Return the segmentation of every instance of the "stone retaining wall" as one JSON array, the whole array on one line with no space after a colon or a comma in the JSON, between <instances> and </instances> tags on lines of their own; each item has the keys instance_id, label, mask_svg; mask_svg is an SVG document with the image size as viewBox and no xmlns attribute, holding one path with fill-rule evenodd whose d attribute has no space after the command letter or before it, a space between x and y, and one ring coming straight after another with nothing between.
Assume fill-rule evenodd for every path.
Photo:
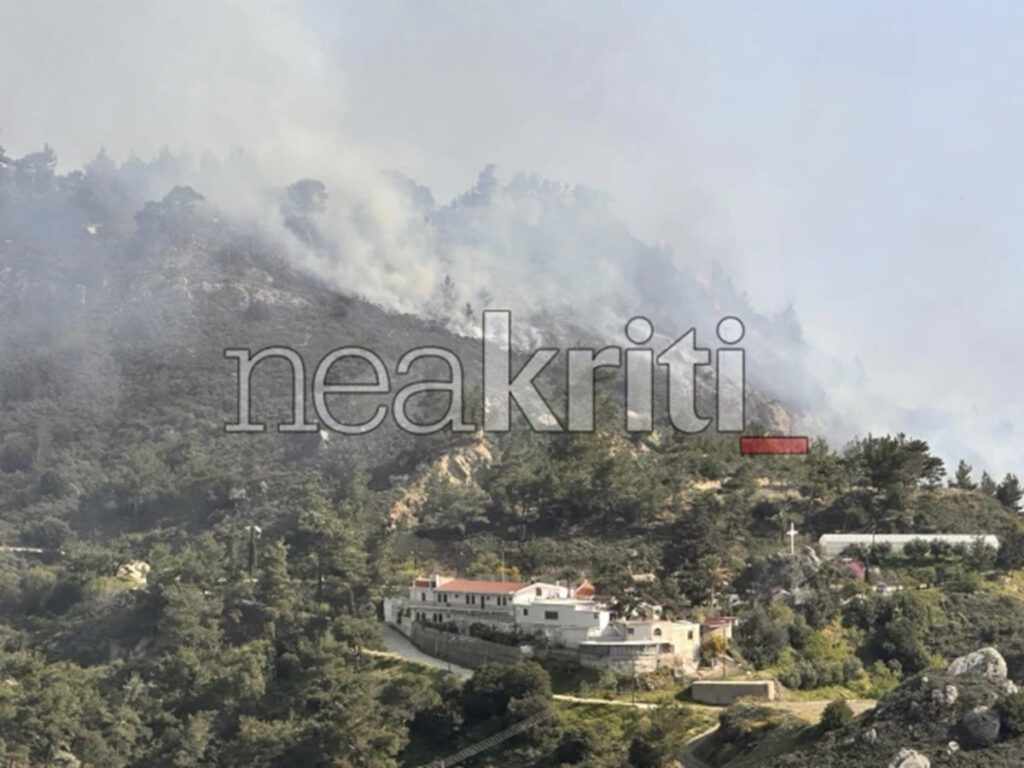
<instances>
[{"instance_id":1,"label":"stone retaining wall","mask_svg":"<svg viewBox=\"0 0 1024 768\"><path fill-rule=\"evenodd\" d=\"M492 662L511 664L533 658L533 649L529 646L509 646L466 635L452 633L425 627L416 622L402 626L402 631L419 650L429 655L469 668L476 668L485 663Z\"/></svg>"}]
</instances>

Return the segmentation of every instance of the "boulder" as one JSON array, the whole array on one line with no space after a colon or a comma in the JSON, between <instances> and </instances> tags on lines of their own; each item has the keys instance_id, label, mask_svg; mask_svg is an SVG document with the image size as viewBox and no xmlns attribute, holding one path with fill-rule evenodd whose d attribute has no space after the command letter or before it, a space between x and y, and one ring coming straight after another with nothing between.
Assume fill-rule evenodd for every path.
<instances>
[{"instance_id":1,"label":"boulder","mask_svg":"<svg viewBox=\"0 0 1024 768\"><path fill-rule=\"evenodd\" d=\"M907 748L902 748L889 764L888 768L930 768L931 764L930 761L926 756L915 750Z\"/></svg>"},{"instance_id":2,"label":"boulder","mask_svg":"<svg viewBox=\"0 0 1024 768\"><path fill-rule=\"evenodd\" d=\"M1007 680L1008 672L1006 661L996 649L991 647L986 647L955 659L947 668L947 672L954 676L970 676L981 677L996 683L1001 683Z\"/></svg>"},{"instance_id":3,"label":"boulder","mask_svg":"<svg viewBox=\"0 0 1024 768\"><path fill-rule=\"evenodd\" d=\"M931 695L934 702L945 707L949 707L955 704L959 696L959 692L956 686L951 684L947 684L941 688L937 688L933 690Z\"/></svg>"},{"instance_id":4,"label":"boulder","mask_svg":"<svg viewBox=\"0 0 1024 768\"><path fill-rule=\"evenodd\" d=\"M997 742L999 737L1001 726L1000 716L996 710L990 707L981 706L971 710L964 716L962 724L972 746L979 747L986 747L991 746Z\"/></svg>"}]
</instances>

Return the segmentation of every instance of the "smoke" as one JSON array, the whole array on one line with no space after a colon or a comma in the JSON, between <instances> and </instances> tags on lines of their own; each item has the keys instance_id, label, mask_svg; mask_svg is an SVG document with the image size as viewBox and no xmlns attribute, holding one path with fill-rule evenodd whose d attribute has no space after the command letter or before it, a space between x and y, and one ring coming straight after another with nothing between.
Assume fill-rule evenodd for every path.
<instances>
[{"instance_id":1,"label":"smoke","mask_svg":"<svg viewBox=\"0 0 1024 768\"><path fill-rule=\"evenodd\" d=\"M64 171L86 164L100 148L121 163L119 175L131 181L138 199L158 199L175 184L192 185L225 214L259 223L278 237L297 262L338 288L394 310L438 316L465 334L478 333L479 311L488 306L512 309L521 320L516 329L522 343L535 343L567 328L623 343L622 328L636 314L650 316L663 343L697 326L699 342L713 347L716 321L727 314L743 317L749 331L745 342L759 386L810 413L824 413L823 394L802 371L805 348L794 316L760 317L698 244L702 234L695 231L682 268L670 247L647 245L631 234L606 196L585 188L520 174L502 183L491 166L484 169L471 189L440 205L428 190L399 175L385 174L391 157L372 143L348 138L347 73L335 64L323 41L291 7L279 3L205 2L160 3L113 0L92 6L43 1L19 10L18 28L6 27L0 58L4 71L22 73L0 81L0 103L18 107L4 111L0 140L12 154L31 151L44 140L56 148ZM282 188L302 177L324 181L329 195L325 209L311 217L324 242L314 249L283 226L280 213ZM561 340L574 340L567 329Z\"/></svg>"},{"instance_id":2,"label":"smoke","mask_svg":"<svg viewBox=\"0 0 1024 768\"><path fill-rule=\"evenodd\" d=\"M553 328L597 333L622 344L622 328L632 315L648 315L664 340L696 327L701 344L715 347L714 326L725 314L742 317L753 376L762 390L802 410L801 428L839 440L866 429L918 431L956 458L970 430L992 432L985 414L953 402L930 411L912 403L901 407L868 392L875 380L854 355L810 343L792 306L773 313L755 306L731 277L739 260L727 242L694 196L646 180L664 157L617 144L607 130L558 122L552 103L537 103L528 126L512 111L497 116L515 127L500 136L488 134L485 108L471 102L482 88L503 89L500 107L521 97L502 73L512 66L493 28L479 28L476 39L456 39L468 12L440 13L406 6L407 22L390 5L380 12L395 33L386 46L351 5L331 6L331 19L342 29L333 36L313 27L320 6L217 0L168 3L109 0L88 4L42 0L5 9L0 48L0 142L13 155L35 150L45 140L58 150L63 171L82 166L103 146L126 176L137 170L136 189L146 199L159 199L173 184L192 184L216 209L271 230L297 262L340 289L396 310L442 317L459 331L473 334L484 306L510 308L524 319L521 340L530 343ZM560 93L600 94L594 83L623 81L633 29L618 27L597 10L582 47L602 52L600 71L581 53L567 53L564 62L520 61L533 77L557 79ZM286 226L281 216L282 189L303 177L323 180L329 196L324 211L308 216L323 240L314 248ZM667 69L654 56L638 65L651 81L630 81L630 118L652 122L655 85ZM543 23L520 25L516 34L541 36L546 52L559 33L574 31L577 13L546 10ZM411 176L428 169L427 146L465 155L464 162L446 164L442 180L387 173L397 168ZM671 216L671 246L644 242L623 220L640 209L643 232ZM458 58L465 61L443 90L422 88L437 73L423 56ZM533 157L545 157L544 169L618 193L616 200L588 188L516 173L534 167ZM1014 455L986 436L984 457L1005 468ZM573 159L558 163L547 139L556 132L572 139L558 143ZM374 123L365 106L385 103L396 120ZM594 114L580 95L580 115L614 124L622 116ZM478 171L494 156L505 165L482 171L474 184L465 164ZM662 147L664 140L652 125L636 134ZM512 134L523 134L519 157L505 149ZM425 116L423 147L408 146ZM340 55L331 47L340 41L361 55ZM163 158L142 167L131 158ZM600 169L589 161L613 154ZM699 48L697 28L685 38Z\"/></svg>"}]
</instances>

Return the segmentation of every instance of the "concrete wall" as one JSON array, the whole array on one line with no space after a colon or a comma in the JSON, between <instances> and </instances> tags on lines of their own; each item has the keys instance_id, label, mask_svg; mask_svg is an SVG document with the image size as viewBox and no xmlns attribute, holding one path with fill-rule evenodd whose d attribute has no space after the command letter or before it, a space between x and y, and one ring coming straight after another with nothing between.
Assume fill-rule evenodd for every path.
<instances>
[{"instance_id":1,"label":"concrete wall","mask_svg":"<svg viewBox=\"0 0 1024 768\"><path fill-rule=\"evenodd\" d=\"M776 688L774 680L752 681L723 681L699 680L693 682L691 690L693 700L699 703L722 706L730 705L739 698L748 697L772 701L776 698Z\"/></svg>"},{"instance_id":2,"label":"concrete wall","mask_svg":"<svg viewBox=\"0 0 1024 768\"><path fill-rule=\"evenodd\" d=\"M405 624L401 629L419 650L432 656L466 667L475 668L489 662L494 662L510 664L529 659L534 656L531 646L509 646L466 635L455 634L426 627L414 622Z\"/></svg>"},{"instance_id":3,"label":"concrete wall","mask_svg":"<svg viewBox=\"0 0 1024 768\"><path fill-rule=\"evenodd\" d=\"M535 648L531 646L509 646L466 635L451 633L422 626L418 623L405 620L395 628L411 640L414 646L424 653L463 667L476 668L487 662L511 664L530 659L575 662L585 667L597 669L611 669L620 675L643 674L665 667L677 669L681 672L692 671L684 660L671 654L650 653L622 655L599 654L583 652L579 649L559 648ZM629 648L615 649L622 653ZM739 695L755 695L748 692Z\"/></svg>"}]
</instances>

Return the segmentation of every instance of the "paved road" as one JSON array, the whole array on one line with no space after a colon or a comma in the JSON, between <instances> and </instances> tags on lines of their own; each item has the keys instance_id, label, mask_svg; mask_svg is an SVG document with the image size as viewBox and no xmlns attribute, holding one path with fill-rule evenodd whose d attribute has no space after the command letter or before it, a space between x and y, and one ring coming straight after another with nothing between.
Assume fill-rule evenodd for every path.
<instances>
[{"instance_id":1,"label":"paved road","mask_svg":"<svg viewBox=\"0 0 1024 768\"><path fill-rule=\"evenodd\" d=\"M409 661L416 662L428 666L449 671L460 677L471 677L473 673L470 669L436 658L422 652L413 645L411 641L390 625L383 625L383 639L385 648L393 654L401 657Z\"/></svg>"},{"instance_id":2,"label":"paved road","mask_svg":"<svg viewBox=\"0 0 1024 768\"><path fill-rule=\"evenodd\" d=\"M718 725L715 725L692 739L685 745L681 758L681 762L684 768L713 768L709 764L697 757L694 752L699 743L706 737L710 735L717 730Z\"/></svg>"},{"instance_id":3,"label":"paved road","mask_svg":"<svg viewBox=\"0 0 1024 768\"><path fill-rule=\"evenodd\" d=\"M405 660L448 671L461 677L472 677L472 670L460 666L429 655L416 648L410 640L390 625L385 625L383 629L383 641L388 655L400 657ZM659 705L651 703L620 700L610 700L599 698L588 698L561 694L557 694L552 697L559 701L573 703L631 707L638 709L656 709Z\"/></svg>"},{"instance_id":4,"label":"paved road","mask_svg":"<svg viewBox=\"0 0 1024 768\"><path fill-rule=\"evenodd\" d=\"M444 669L464 678L472 676L472 670L431 656L419 650L403 635L390 625L384 625L383 630L384 645L387 650L386 655L397 656L409 661L440 669ZM774 701L771 706L789 711L814 722L830 700L791 701ZM659 704L579 697L561 694L556 694L553 699L567 703L596 704L612 706L623 706L646 710L659 708ZM713 768L709 765L692 754L699 742L717 730L717 724L691 740L686 746L681 757L684 768ZM850 700L850 704L856 715L875 705L874 700Z\"/></svg>"}]
</instances>

